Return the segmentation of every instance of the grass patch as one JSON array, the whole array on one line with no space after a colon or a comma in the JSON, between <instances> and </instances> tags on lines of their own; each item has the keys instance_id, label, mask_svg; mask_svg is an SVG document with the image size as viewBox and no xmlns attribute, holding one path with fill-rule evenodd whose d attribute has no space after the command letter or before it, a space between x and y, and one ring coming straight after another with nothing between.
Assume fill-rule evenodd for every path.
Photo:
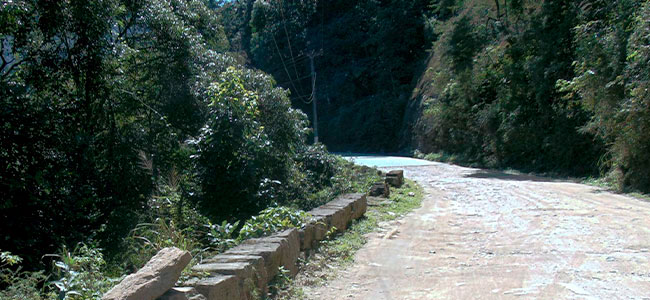
<instances>
[{"instance_id":1,"label":"grass patch","mask_svg":"<svg viewBox=\"0 0 650 300\"><path fill-rule=\"evenodd\" d=\"M584 179L580 181L580 183L600 188L602 188L611 192L635 198L642 201L650 202L650 194L646 194L633 189L626 188L622 188L615 183L611 178L606 176L604 177L589 177Z\"/></svg>"},{"instance_id":2,"label":"grass patch","mask_svg":"<svg viewBox=\"0 0 650 300\"><path fill-rule=\"evenodd\" d=\"M354 263L354 254L367 243L367 234L378 231L380 223L394 220L403 216L421 206L423 195L423 189L413 181L406 179L406 183L399 189L391 189L390 201L378 206L369 206L364 218L354 221L345 232L323 242L306 261L302 261L301 270L297 278L287 282L283 289L277 292L273 299L302 299L306 298L304 288L320 286L335 276L337 271Z\"/></svg>"}]
</instances>

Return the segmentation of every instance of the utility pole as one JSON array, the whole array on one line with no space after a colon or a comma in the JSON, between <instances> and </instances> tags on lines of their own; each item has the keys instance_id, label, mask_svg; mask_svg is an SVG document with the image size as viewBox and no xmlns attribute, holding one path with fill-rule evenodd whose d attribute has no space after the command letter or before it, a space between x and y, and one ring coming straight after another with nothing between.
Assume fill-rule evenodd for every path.
<instances>
[{"instance_id":1,"label":"utility pole","mask_svg":"<svg viewBox=\"0 0 650 300\"><path fill-rule=\"evenodd\" d=\"M317 53L312 51L309 55L311 68L312 88L312 95L313 113L313 117L314 139L314 144L318 143L318 124L317 109L316 78L316 74L314 64L314 57L322 55L322 50Z\"/></svg>"}]
</instances>

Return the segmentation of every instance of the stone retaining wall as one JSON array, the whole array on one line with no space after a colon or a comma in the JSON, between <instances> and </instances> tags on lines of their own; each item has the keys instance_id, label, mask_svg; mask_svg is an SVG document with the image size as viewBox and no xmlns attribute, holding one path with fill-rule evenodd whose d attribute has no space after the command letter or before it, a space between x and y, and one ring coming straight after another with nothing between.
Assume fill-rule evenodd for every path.
<instances>
[{"instance_id":1,"label":"stone retaining wall","mask_svg":"<svg viewBox=\"0 0 650 300\"><path fill-rule=\"evenodd\" d=\"M310 222L302 229L289 229L271 236L246 240L241 244L221 254L203 261L200 265L193 266L193 270L210 274L203 278L195 278L185 282L183 287L174 287L162 296L159 300L200 300L243 300L254 299L254 295L264 295L267 291L269 282L277 273L281 266L293 276L298 272L296 264L301 251L308 251L317 246L319 242L326 238L326 233L334 228L340 232L346 229L349 223L353 220L362 217L366 211L367 203L366 194L346 194L309 212L312 216Z\"/></svg>"}]
</instances>

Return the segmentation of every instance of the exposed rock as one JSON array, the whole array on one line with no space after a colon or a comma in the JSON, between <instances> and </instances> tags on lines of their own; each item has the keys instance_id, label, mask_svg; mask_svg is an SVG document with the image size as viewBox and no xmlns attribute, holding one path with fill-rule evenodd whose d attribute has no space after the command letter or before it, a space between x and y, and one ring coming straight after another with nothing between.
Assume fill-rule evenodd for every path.
<instances>
[{"instance_id":1,"label":"exposed rock","mask_svg":"<svg viewBox=\"0 0 650 300\"><path fill-rule=\"evenodd\" d=\"M387 198L388 198L390 193L389 188L389 187L384 180L380 182L376 182L371 188L368 195L376 197L377 196L381 196Z\"/></svg>"},{"instance_id":2,"label":"exposed rock","mask_svg":"<svg viewBox=\"0 0 650 300\"><path fill-rule=\"evenodd\" d=\"M128 276L103 296L102 300L152 300L161 296L175 285L183 270L191 260L191 256L189 252L172 247L162 249L153 257L149 261L146 265L137 272Z\"/></svg>"}]
</instances>

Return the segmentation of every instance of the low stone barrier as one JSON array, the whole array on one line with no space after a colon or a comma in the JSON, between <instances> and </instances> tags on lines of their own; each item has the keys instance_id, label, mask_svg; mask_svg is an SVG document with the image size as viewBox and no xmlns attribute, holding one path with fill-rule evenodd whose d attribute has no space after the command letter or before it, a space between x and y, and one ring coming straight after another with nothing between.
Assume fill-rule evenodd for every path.
<instances>
[{"instance_id":1,"label":"low stone barrier","mask_svg":"<svg viewBox=\"0 0 650 300\"><path fill-rule=\"evenodd\" d=\"M128 276L104 295L101 300L151 300L160 297L167 290L174 286L181 274L183 270L191 260L191 256L189 252L181 250L177 248L172 247L170 248L164 248L151 258L147 264L137 272Z\"/></svg>"},{"instance_id":2,"label":"low stone barrier","mask_svg":"<svg viewBox=\"0 0 650 300\"><path fill-rule=\"evenodd\" d=\"M250 300L265 294L268 289L268 283L278 273L279 267L283 267L292 277L298 272L297 261L301 251L308 251L317 246L319 242L326 238L327 232L335 228L339 232L345 230L350 222L364 215L367 208L366 194L348 194L343 195L328 203L310 211L311 219L304 228L297 229L293 228L265 237L246 240L241 244L223 253L208 259L193 267L193 270L210 274L203 278L194 278L187 281L180 287L175 287L166 292L159 300Z\"/></svg>"}]
</instances>

